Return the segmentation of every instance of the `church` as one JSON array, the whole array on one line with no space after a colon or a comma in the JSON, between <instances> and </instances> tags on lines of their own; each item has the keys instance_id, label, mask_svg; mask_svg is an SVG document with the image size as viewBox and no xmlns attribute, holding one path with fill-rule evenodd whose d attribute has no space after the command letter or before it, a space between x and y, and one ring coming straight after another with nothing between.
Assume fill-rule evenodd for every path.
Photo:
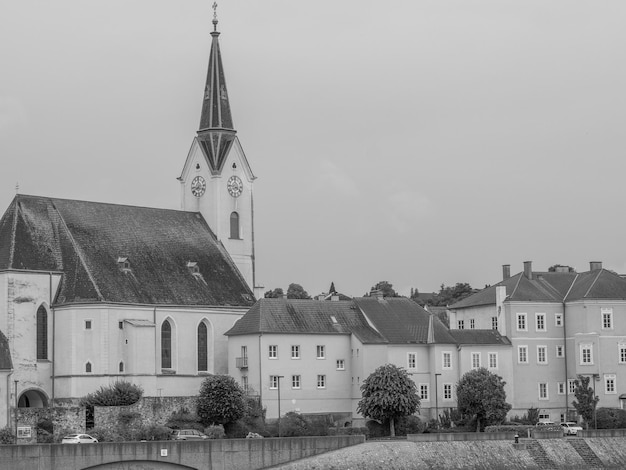
<instances>
[{"instance_id":1,"label":"church","mask_svg":"<svg viewBox=\"0 0 626 470\"><path fill-rule=\"evenodd\" d=\"M145 396L195 396L205 375L228 372L226 331L255 303L255 266L253 208L253 183L255 178L234 128L218 40L217 20L214 16L206 86L203 91L200 124L178 178L181 190L181 210L168 210L17 194L0 220L0 427L12 424L13 407L46 407L57 401L72 401L123 378L143 387Z\"/></svg>"}]
</instances>

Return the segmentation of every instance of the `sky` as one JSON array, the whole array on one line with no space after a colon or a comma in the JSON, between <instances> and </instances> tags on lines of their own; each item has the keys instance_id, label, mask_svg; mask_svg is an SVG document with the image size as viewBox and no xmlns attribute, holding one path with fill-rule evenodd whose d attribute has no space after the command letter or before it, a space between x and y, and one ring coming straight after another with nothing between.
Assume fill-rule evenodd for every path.
<instances>
[{"instance_id":1,"label":"sky","mask_svg":"<svg viewBox=\"0 0 626 470\"><path fill-rule=\"evenodd\" d=\"M257 179L254 184L257 281L268 290L298 282L312 295L327 291L332 280L340 292L358 297L384 279L401 294L438 291L441 284L468 283L478 288L501 281L503 264L510 264L512 274L523 270L523 261L532 261L534 271L561 263L585 272L591 261L602 261L605 268L626 274L626 218L624 214L626 154L626 3L622 0L393 0L386 2L363 0L220 0L218 7L220 42L234 125ZM212 0L0 0L0 214L17 193L44 196L173 209L180 209L179 175L198 127L211 38Z\"/></svg>"}]
</instances>

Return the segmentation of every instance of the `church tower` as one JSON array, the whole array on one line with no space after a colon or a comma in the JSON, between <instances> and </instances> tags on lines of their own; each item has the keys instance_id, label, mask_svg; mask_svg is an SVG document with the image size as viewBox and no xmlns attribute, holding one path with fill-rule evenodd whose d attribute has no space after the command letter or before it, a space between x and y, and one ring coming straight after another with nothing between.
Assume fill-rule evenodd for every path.
<instances>
[{"instance_id":1,"label":"church tower","mask_svg":"<svg viewBox=\"0 0 626 470\"><path fill-rule=\"evenodd\" d=\"M237 137L232 118L218 38L220 34L217 30L217 18L214 12L211 47L199 129L193 141L180 177L182 210L200 212L218 239L224 246L237 266L251 290L255 290L253 209L253 182L255 178Z\"/></svg>"}]
</instances>

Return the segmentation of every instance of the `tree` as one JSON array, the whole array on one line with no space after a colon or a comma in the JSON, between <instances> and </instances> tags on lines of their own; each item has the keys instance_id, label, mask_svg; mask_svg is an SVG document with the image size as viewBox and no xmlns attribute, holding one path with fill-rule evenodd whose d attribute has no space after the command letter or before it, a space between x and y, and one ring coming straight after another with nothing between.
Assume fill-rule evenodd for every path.
<instances>
[{"instance_id":1,"label":"tree","mask_svg":"<svg viewBox=\"0 0 626 470\"><path fill-rule=\"evenodd\" d=\"M275 288L275 289L267 291L264 294L264 298L281 298L285 295L282 288Z\"/></svg>"},{"instance_id":2,"label":"tree","mask_svg":"<svg viewBox=\"0 0 626 470\"><path fill-rule=\"evenodd\" d=\"M427 304L435 306L446 306L451 305L471 295L477 291L471 287L471 285L467 283L457 283L454 287L446 286L443 283L440 287L440 291L433 298L428 300Z\"/></svg>"},{"instance_id":3,"label":"tree","mask_svg":"<svg viewBox=\"0 0 626 470\"><path fill-rule=\"evenodd\" d=\"M392 284L387 281L381 281L371 288L370 292L373 291L381 291L383 295L383 297L398 297L397 293L393 288Z\"/></svg>"},{"instance_id":4,"label":"tree","mask_svg":"<svg viewBox=\"0 0 626 470\"><path fill-rule=\"evenodd\" d=\"M595 408L599 400L599 397L595 395L593 387L589 387L590 377L586 376L578 375L574 382L574 394L576 399L572 403L572 404L576 410L583 418L587 427L589 426L589 423L593 422Z\"/></svg>"},{"instance_id":5,"label":"tree","mask_svg":"<svg viewBox=\"0 0 626 470\"><path fill-rule=\"evenodd\" d=\"M461 413L476 420L476 431L478 432L488 425L498 424L505 420L507 413L511 409L511 405L506 402L506 394L504 390L505 383L500 376L493 374L483 367L466 373L462 377L457 385L457 398L458 408Z\"/></svg>"},{"instance_id":6,"label":"tree","mask_svg":"<svg viewBox=\"0 0 626 470\"><path fill-rule=\"evenodd\" d=\"M301 285L295 283L291 283L288 288L287 293L287 298L290 299L311 299L311 298Z\"/></svg>"},{"instance_id":7,"label":"tree","mask_svg":"<svg viewBox=\"0 0 626 470\"><path fill-rule=\"evenodd\" d=\"M208 377L202 382L199 393L197 404L197 415L205 426L217 424L227 424L242 418L246 410L245 393L232 377L225 375L213 375Z\"/></svg>"},{"instance_id":8,"label":"tree","mask_svg":"<svg viewBox=\"0 0 626 470\"><path fill-rule=\"evenodd\" d=\"M365 379L361 386L362 398L358 404L357 411L366 417L382 422L389 421L390 435L395 437L395 419L414 414L420 410L420 401L415 384L405 369L391 364L387 364L379 367Z\"/></svg>"}]
</instances>

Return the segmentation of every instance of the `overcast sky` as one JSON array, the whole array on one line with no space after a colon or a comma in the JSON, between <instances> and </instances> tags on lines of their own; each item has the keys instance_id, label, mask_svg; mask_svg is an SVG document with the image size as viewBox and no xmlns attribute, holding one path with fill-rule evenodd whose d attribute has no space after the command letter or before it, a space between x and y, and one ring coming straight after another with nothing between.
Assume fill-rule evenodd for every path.
<instances>
[{"instance_id":1,"label":"overcast sky","mask_svg":"<svg viewBox=\"0 0 626 470\"><path fill-rule=\"evenodd\" d=\"M330 282L347 295L362 295L379 280L388 280L403 295L414 286L424 293L463 281L477 288L500 281L502 264L511 264L512 274L522 270L522 261L531 260L536 271L559 262L587 271L589 261L603 261L605 268L626 273L626 190L626 1L570 0L512 1L218 0L220 42L234 121L241 142L255 174L255 222L258 280L268 289L298 282L312 295L327 291ZM212 11L210 0L0 0L0 213L14 198L16 182L23 194L179 209L179 174L199 123L210 43Z\"/></svg>"}]
</instances>

